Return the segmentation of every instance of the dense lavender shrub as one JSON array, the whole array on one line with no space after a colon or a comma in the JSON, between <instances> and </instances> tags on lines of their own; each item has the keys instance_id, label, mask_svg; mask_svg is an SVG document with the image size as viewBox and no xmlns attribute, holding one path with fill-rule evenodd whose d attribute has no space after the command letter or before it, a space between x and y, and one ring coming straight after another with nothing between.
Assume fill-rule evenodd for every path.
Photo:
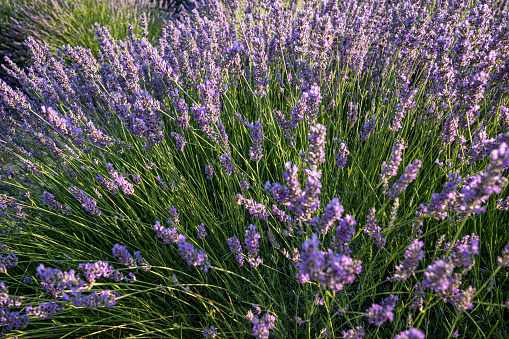
<instances>
[{"instance_id":1,"label":"dense lavender shrub","mask_svg":"<svg viewBox=\"0 0 509 339\"><path fill-rule=\"evenodd\" d=\"M125 37L98 23L94 26L98 50L67 44L55 53L36 38L26 39L33 65L25 70L8 61L8 73L19 80L20 89L0 82L0 150L19 158L20 169L2 169L0 181L14 192L0 195L0 226L3 236L0 251L0 325L5 335L198 337L353 338L438 338L456 336L507 336L507 292L503 286L509 265L507 195L509 156L507 122L509 68L507 39L509 19L506 2L488 1L301 1L225 1L207 0L166 23L158 37L150 33L150 15L140 16L140 30L129 24Z\"/></svg>"}]
</instances>

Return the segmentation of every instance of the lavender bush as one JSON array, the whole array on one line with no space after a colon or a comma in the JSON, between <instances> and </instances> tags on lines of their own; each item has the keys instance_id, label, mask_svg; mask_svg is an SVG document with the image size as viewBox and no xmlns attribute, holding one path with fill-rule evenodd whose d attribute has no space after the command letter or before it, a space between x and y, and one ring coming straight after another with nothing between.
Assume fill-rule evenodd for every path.
<instances>
[{"instance_id":1,"label":"lavender bush","mask_svg":"<svg viewBox=\"0 0 509 339\"><path fill-rule=\"evenodd\" d=\"M14 194L0 196L2 243L0 247L0 325L6 337L116 336L167 337L387 338L508 337L508 218L506 205L509 158L509 132L507 122L509 68L508 53L509 14L505 1L304 1L298 4L275 1L208 1L179 21L169 21L155 43L151 43L146 15L140 18L141 29L120 40L106 28L96 23L97 53L83 47L67 45L53 54L35 39L26 40L34 65L22 70L7 59L9 73L23 85L15 90L0 80L0 133L6 137L0 148L18 159L31 182L18 182L13 171L3 170L0 181L12 187Z\"/></svg>"},{"instance_id":2,"label":"lavender bush","mask_svg":"<svg viewBox=\"0 0 509 339\"><path fill-rule=\"evenodd\" d=\"M8 56L19 66L26 67L32 63L28 50L23 42L29 36L47 44L52 52L63 45L70 44L75 46L79 45L96 50L97 46L93 25L97 20L104 25L108 25L112 34L119 38L127 35L129 22L133 24L138 23L140 16L143 12L147 13L149 28L154 37L160 34L163 22L160 17L169 18L174 12L165 10L168 5L158 1L140 0L4 0L0 4L0 62L4 62L4 57ZM19 84L14 78L10 77L1 68L0 77L10 83Z\"/></svg>"}]
</instances>

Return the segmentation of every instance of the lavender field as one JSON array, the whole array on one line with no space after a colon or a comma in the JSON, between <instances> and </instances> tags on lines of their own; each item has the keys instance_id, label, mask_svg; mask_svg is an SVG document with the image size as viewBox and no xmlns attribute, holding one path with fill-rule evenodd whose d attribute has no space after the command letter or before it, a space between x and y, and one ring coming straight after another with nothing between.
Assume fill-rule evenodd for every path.
<instances>
[{"instance_id":1,"label":"lavender field","mask_svg":"<svg viewBox=\"0 0 509 339\"><path fill-rule=\"evenodd\" d=\"M509 11L507 1L497 0L299 0L217 0L189 1L176 12L147 1L57 0L5 0L9 7L0 7L0 50L5 73L0 80L0 150L9 163L0 168L0 332L8 338L509 338ZM50 6L44 20L29 19L44 4ZM17 8L8 14L2 27L2 8ZM57 2L63 11L54 15ZM25 48L14 40L23 38Z\"/></svg>"}]
</instances>

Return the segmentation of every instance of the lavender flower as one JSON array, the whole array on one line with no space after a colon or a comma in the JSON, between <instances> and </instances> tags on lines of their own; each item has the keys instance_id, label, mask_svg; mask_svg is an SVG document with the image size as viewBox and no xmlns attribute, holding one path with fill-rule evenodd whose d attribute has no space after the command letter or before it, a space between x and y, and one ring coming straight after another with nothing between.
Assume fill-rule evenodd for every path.
<instances>
[{"instance_id":1,"label":"lavender flower","mask_svg":"<svg viewBox=\"0 0 509 339\"><path fill-rule=\"evenodd\" d=\"M444 125L443 134L439 137L444 143L446 145L452 142L457 137L458 133L459 117L455 115L451 114L449 114L446 119Z\"/></svg>"},{"instance_id":2,"label":"lavender flower","mask_svg":"<svg viewBox=\"0 0 509 339\"><path fill-rule=\"evenodd\" d=\"M498 199L497 201L496 208L501 210L508 211L509 211L509 197L506 197L504 201L504 199Z\"/></svg>"},{"instance_id":3,"label":"lavender flower","mask_svg":"<svg viewBox=\"0 0 509 339\"><path fill-rule=\"evenodd\" d=\"M189 123L190 118L188 113L189 109L184 99L180 98L179 98L177 103L175 106L175 110L178 114L178 115L175 120L178 126L185 130L189 129L190 126Z\"/></svg>"},{"instance_id":4,"label":"lavender flower","mask_svg":"<svg viewBox=\"0 0 509 339\"><path fill-rule=\"evenodd\" d=\"M239 262L240 266L243 266L243 261L244 259L242 254L243 252L241 245L237 237L235 236L234 236L228 239L228 241L229 247L231 252L233 252L236 256L237 261Z\"/></svg>"},{"instance_id":5,"label":"lavender flower","mask_svg":"<svg viewBox=\"0 0 509 339\"><path fill-rule=\"evenodd\" d=\"M245 240L244 242L246 246L248 254L248 261L252 268L258 267L263 261L258 255L259 245L258 241L262 236L256 231L256 227L257 226L250 224L248 228L245 233Z\"/></svg>"},{"instance_id":6,"label":"lavender flower","mask_svg":"<svg viewBox=\"0 0 509 339\"><path fill-rule=\"evenodd\" d=\"M35 307L31 305L27 306L26 310L26 314L28 315L32 315L42 320L46 319L50 319L55 313L64 311L64 308L62 304L54 302L51 302L45 303L44 302Z\"/></svg>"},{"instance_id":7,"label":"lavender flower","mask_svg":"<svg viewBox=\"0 0 509 339\"><path fill-rule=\"evenodd\" d=\"M277 219L293 228L293 221L291 217L284 211L278 208L276 204L273 204L272 207L272 212Z\"/></svg>"},{"instance_id":8,"label":"lavender flower","mask_svg":"<svg viewBox=\"0 0 509 339\"><path fill-rule=\"evenodd\" d=\"M171 217L168 223L172 225L176 225L179 224L179 215L177 210L175 206L172 205L169 209Z\"/></svg>"},{"instance_id":9,"label":"lavender flower","mask_svg":"<svg viewBox=\"0 0 509 339\"><path fill-rule=\"evenodd\" d=\"M142 183L142 179L140 175L138 174L134 174L132 175L133 181L136 183L134 184L141 185Z\"/></svg>"},{"instance_id":10,"label":"lavender flower","mask_svg":"<svg viewBox=\"0 0 509 339\"><path fill-rule=\"evenodd\" d=\"M285 139L290 141L290 145L291 147L295 147L295 138L293 133L291 129L293 125L292 121L291 120L287 120L284 114L279 111L279 110L275 109L274 112L275 118L278 122L279 120L279 125L283 132Z\"/></svg>"},{"instance_id":11,"label":"lavender flower","mask_svg":"<svg viewBox=\"0 0 509 339\"><path fill-rule=\"evenodd\" d=\"M350 329L346 331L343 331L341 332L344 339L361 339L365 337L365 333L364 329L360 326L358 326L354 329Z\"/></svg>"},{"instance_id":12,"label":"lavender flower","mask_svg":"<svg viewBox=\"0 0 509 339\"><path fill-rule=\"evenodd\" d=\"M41 263L37 268L37 275L44 283L52 285L57 289L61 288L65 289L70 288L74 288L79 289L84 287L85 283L76 275L76 271L72 270L65 272L55 268L47 268Z\"/></svg>"},{"instance_id":13,"label":"lavender flower","mask_svg":"<svg viewBox=\"0 0 509 339\"><path fill-rule=\"evenodd\" d=\"M19 330L25 329L29 322L29 319L27 315L22 315L18 312L10 312L6 310L0 309L0 326L5 326L3 331L10 331L14 329Z\"/></svg>"},{"instance_id":14,"label":"lavender flower","mask_svg":"<svg viewBox=\"0 0 509 339\"><path fill-rule=\"evenodd\" d=\"M297 210L299 219L304 221L308 221L316 210L320 205L319 197L321 192L322 185L320 181L321 177L321 172L313 170L306 169L305 172L307 175L307 180L306 185L304 191L298 200L299 204L293 208Z\"/></svg>"},{"instance_id":15,"label":"lavender flower","mask_svg":"<svg viewBox=\"0 0 509 339\"><path fill-rule=\"evenodd\" d=\"M299 267L299 271L296 276L300 281L303 284L312 279L320 281L322 286L329 288L336 292L342 289L344 284L353 282L355 278L355 274L359 274L361 270L361 262L357 260L352 260L349 256L342 254L336 254L330 249L326 252L320 250L318 238L314 233L311 238L305 241L302 246L301 257L302 261Z\"/></svg>"},{"instance_id":16,"label":"lavender flower","mask_svg":"<svg viewBox=\"0 0 509 339\"><path fill-rule=\"evenodd\" d=\"M171 132L170 135L172 137L176 140L177 145L177 149L182 152L184 151L184 147L186 143L186 141L183 136L182 136L175 132Z\"/></svg>"},{"instance_id":17,"label":"lavender flower","mask_svg":"<svg viewBox=\"0 0 509 339\"><path fill-rule=\"evenodd\" d=\"M289 127L296 128L298 123L304 118L305 113L307 109L307 102L309 95L307 92L304 92L301 97L297 102L295 106L292 109L292 111L290 115Z\"/></svg>"},{"instance_id":18,"label":"lavender flower","mask_svg":"<svg viewBox=\"0 0 509 339\"><path fill-rule=\"evenodd\" d=\"M421 248L425 246L423 242L416 239L410 244L404 255L404 260L400 265L396 266L396 272L394 276L393 280L401 280L405 281L414 274L415 270L420 262L424 257L424 252Z\"/></svg>"},{"instance_id":19,"label":"lavender flower","mask_svg":"<svg viewBox=\"0 0 509 339\"><path fill-rule=\"evenodd\" d=\"M258 316L248 317L248 319L251 318L250 321L253 325L253 335L258 339L269 339L269 331L275 327L275 321L276 319L274 315L267 313L259 320Z\"/></svg>"},{"instance_id":20,"label":"lavender flower","mask_svg":"<svg viewBox=\"0 0 509 339\"><path fill-rule=\"evenodd\" d=\"M231 160L231 155L230 153L226 153L224 154L219 156L219 160L222 168L225 174L228 176L236 172L236 169L232 159Z\"/></svg>"},{"instance_id":21,"label":"lavender flower","mask_svg":"<svg viewBox=\"0 0 509 339\"><path fill-rule=\"evenodd\" d=\"M287 186L285 187L278 183L271 184L268 180L265 185L265 189L270 193L279 204L287 206L289 210L297 214L299 210L299 203L302 195L302 191L298 179L298 174L299 168L295 165L292 166L292 162L287 162L285 165L286 170L283 174L283 178L286 182Z\"/></svg>"},{"instance_id":22,"label":"lavender flower","mask_svg":"<svg viewBox=\"0 0 509 339\"><path fill-rule=\"evenodd\" d=\"M474 304L470 301L474 295L477 289L470 286L463 292L457 294L455 299L454 302L455 307L458 311L463 312L472 309L473 305Z\"/></svg>"},{"instance_id":23,"label":"lavender flower","mask_svg":"<svg viewBox=\"0 0 509 339\"><path fill-rule=\"evenodd\" d=\"M113 275L114 269L108 262L98 261L94 263L85 263L79 264L78 268L83 271L86 279L90 285L94 284L96 280L102 277L108 278Z\"/></svg>"},{"instance_id":24,"label":"lavender flower","mask_svg":"<svg viewBox=\"0 0 509 339\"><path fill-rule=\"evenodd\" d=\"M136 251L135 253L134 251L134 256L136 259L137 265L138 265L143 267L143 271L145 272L152 267L148 262L148 261L143 258L140 251Z\"/></svg>"},{"instance_id":25,"label":"lavender flower","mask_svg":"<svg viewBox=\"0 0 509 339\"><path fill-rule=\"evenodd\" d=\"M205 168L206 179L208 180L212 180L213 176L213 167L209 164L207 164Z\"/></svg>"},{"instance_id":26,"label":"lavender flower","mask_svg":"<svg viewBox=\"0 0 509 339\"><path fill-rule=\"evenodd\" d=\"M308 156L306 162L312 171L316 171L319 164L325 162L325 148L326 140L325 142L326 132L326 126L319 124L311 127L310 130L310 134L307 136L310 141Z\"/></svg>"},{"instance_id":27,"label":"lavender flower","mask_svg":"<svg viewBox=\"0 0 509 339\"><path fill-rule=\"evenodd\" d=\"M65 208L58 202L52 194L46 191L44 191L42 195L42 199L44 204L45 204L52 210L60 212L64 215L69 215L71 214L71 210L69 206L65 206Z\"/></svg>"},{"instance_id":28,"label":"lavender flower","mask_svg":"<svg viewBox=\"0 0 509 339\"><path fill-rule=\"evenodd\" d=\"M306 100L307 106L307 112L306 119L309 125L314 124L317 118L319 113L319 109L322 98L320 91L320 87L315 84L310 87L310 88L307 92L308 96Z\"/></svg>"},{"instance_id":29,"label":"lavender flower","mask_svg":"<svg viewBox=\"0 0 509 339\"><path fill-rule=\"evenodd\" d=\"M174 227L170 229L171 228L165 228L161 225L160 221L156 221L156 223L153 228L153 229L157 231L157 237L161 238L166 243L172 242L177 243L177 240L179 235L178 230Z\"/></svg>"},{"instance_id":30,"label":"lavender flower","mask_svg":"<svg viewBox=\"0 0 509 339\"><path fill-rule=\"evenodd\" d=\"M396 297L391 295L390 297L385 299L382 305L374 304L367 310L365 315L368 319L368 323L373 323L377 326L379 326L383 323L388 320L392 322L394 316L392 312L395 305L395 302L399 299Z\"/></svg>"},{"instance_id":31,"label":"lavender flower","mask_svg":"<svg viewBox=\"0 0 509 339\"><path fill-rule=\"evenodd\" d=\"M7 268L14 268L18 263L18 258L15 253L11 253L7 255L4 255L0 254L0 273L2 273L6 274L7 272Z\"/></svg>"},{"instance_id":32,"label":"lavender flower","mask_svg":"<svg viewBox=\"0 0 509 339\"><path fill-rule=\"evenodd\" d=\"M382 248L385 244L386 240L381 235L381 230L380 226L376 225L377 221L375 217L376 209L374 208L370 208L369 213L367 217L367 221L366 226L363 232L369 234L371 238L375 240L376 243L378 248Z\"/></svg>"},{"instance_id":33,"label":"lavender flower","mask_svg":"<svg viewBox=\"0 0 509 339\"><path fill-rule=\"evenodd\" d=\"M457 172L454 173L449 173L448 176L449 180L445 185L444 183L444 188L440 194L434 193L428 206L421 205L421 212L425 215L433 216L433 217L444 220L447 216L446 208L450 204L455 204L456 198L456 190L458 185L461 181L461 178Z\"/></svg>"},{"instance_id":34,"label":"lavender flower","mask_svg":"<svg viewBox=\"0 0 509 339\"><path fill-rule=\"evenodd\" d=\"M353 103L354 102L349 102L348 104L347 119L349 123L350 127L353 127L355 124L358 118L358 106Z\"/></svg>"},{"instance_id":35,"label":"lavender flower","mask_svg":"<svg viewBox=\"0 0 509 339\"><path fill-rule=\"evenodd\" d=\"M169 189L165 182L163 181L159 175L155 177L156 180L159 184L162 190L167 191Z\"/></svg>"},{"instance_id":36,"label":"lavender flower","mask_svg":"<svg viewBox=\"0 0 509 339\"><path fill-rule=\"evenodd\" d=\"M268 235L269 241L273 247L274 248L279 250L280 248L280 246L275 237L273 233L271 228L268 228L267 233L268 231Z\"/></svg>"},{"instance_id":37,"label":"lavender flower","mask_svg":"<svg viewBox=\"0 0 509 339\"><path fill-rule=\"evenodd\" d=\"M259 119L253 123L249 123L247 126L251 131L251 135L253 142L249 152L250 158L252 161L259 162L263 156L262 151L263 134L262 127Z\"/></svg>"},{"instance_id":38,"label":"lavender flower","mask_svg":"<svg viewBox=\"0 0 509 339\"><path fill-rule=\"evenodd\" d=\"M412 329L408 330L402 332L394 337L394 339L425 339L425 337L424 333L420 330L415 328L410 328Z\"/></svg>"},{"instance_id":39,"label":"lavender flower","mask_svg":"<svg viewBox=\"0 0 509 339\"><path fill-rule=\"evenodd\" d=\"M217 330L213 327L215 326L210 326L209 328L205 327L203 329L203 337L208 338L216 338L217 334Z\"/></svg>"},{"instance_id":40,"label":"lavender flower","mask_svg":"<svg viewBox=\"0 0 509 339\"><path fill-rule=\"evenodd\" d=\"M415 159L412 164L406 167L404 174L399 177L388 192L389 198L393 199L397 198L400 194L404 192L410 183L416 179L420 169L422 167L422 163L419 159Z\"/></svg>"},{"instance_id":41,"label":"lavender flower","mask_svg":"<svg viewBox=\"0 0 509 339\"><path fill-rule=\"evenodd\" d=\"M504 248L502 252L502 256L501 257L497 257L497 262L500 267L509 267L509 242Z\"/></svg>"},{"instance_id":42,"label":"lavender flower","mask_svg":"<svg viewBox=\"0 0 509 339\"><path fill-rule=\"evenodd\" d=\"M338 251L343 254L349 254L351 251L348 246L347 242L349 242L356 231L354 226L358 223L350 215L346 215L339 223L339 225L336 229L335 235L332 240L332 245L331 245L334 250Z\"/></svg>"},{"instance_id":43,"label":"lavender flower","mask_svg":"<svg viewBox=\"0 0 509 339\"><path fill-rule=\"evenodd\" d=\"M372 120L368 120L363 127L363 129L360 134L360 140L365 141L367 140L369 136L373 131L376 123L376 118L374 114L371 119Z\"/></svg>"},{"instance_id":44,"label":"lavender flower","mask_svg":"<svg viewBox=\"0 0 509 339\"><path fill-rule=\"evenodd\" d=\"M320 217L316 217L311 220L310 223L313 227L313 231L321 233L325 235L328 231L331 226L333 226L336 220L340 220L344 209L340 202L339 198L333 198L329 203L325 209L325 213Z\"/></svg>"},{"instance_id":45,"label":"lavender flower","mask_svg":"<svg viewBox=\"0 0 509 339\"><path fill-rule=\"evenodd\" d=\"M90 212L93 215L97 215L98 217L101 213L96 207L96 203L95 199L91 196L87 194L82 190L78 190L77 186L72 186L69 190L78 201L81 202L86 211Z\"/></svg>"},{"instance_id":46,"label":"lavender flower","mask_svg":"<svg viewBox=\"0 0 509 339\"><path fill-rule=\"evenodd\" d=\"M270 215L268 211L266 211L266 207L262 204L257 202L252 199L248 199L244 198L241 194L237 194L238 201L247 209L250 214L257 218L259 218L263 220L266 220L269 216Z\"/></svg>"},{"instance_id":47,"label":"lavender flower","mask_svg":"<svg viewBox=\"0 0 509 339\"><path fill-rule=\"evenodd\" d=\"M6 282L0 282L0 310L5 309L7 309L11 307L20 307L22 303L21 299L19 298L13 298L9 297L8 292L9 294L8 286L4 283Z\"/></svg>"},{"instance_id":48,"label":"lavender flower","mask_svg":"<svg viewBox=\"0 0 509 339\"><path fill-rule=\"evenodd\" d=\"M383 167L382 174L380 175L382 183L387 183L390 178L397 175L397 171L400 164L402 160L402 152L406 146L402 140L397 140L392 152L391 156L387 162L384 161L382 164L382 169Z\"/></svg>"},{"instance_id":49,"label":"lavender flower","mask_svg":"<svg viewBox=\"0 0 509 339\"><path fill-rule=\"evenodd\" d=\"M450 262L456 267L462 266L466 268L467 267L474 263L474 255L479 255L479 237L472 233L471 235L467 235L463 237L461 241L457 240L452 247L450 243L445 244L445 250L451 250L450 258Z\"/></svg>"},{"instance_id":50,"label":"lavender flower","mask_svg":"<svg viewBox=\"0 0 509 339\"><path fill-rule=\"evenodd\" d=\"M346 147L346 142L341 141L340 139L334 138L334 142L336 142L340 143L339 149L337 154L336 155L336 160L335 164L339 167L337 168L343 168L345 165L348 159L349 152ZM332 151L336 153L336 150Z\"/></svg>"},{"instance_id":51,"label":"lavender flower","mask_svg":"<svg viewBox=\"0 0 509 339\"><path fill-rule=\"evenodd\" d=\"M186 237L183 235L179 235L177 241L179 251L182 259L186 261L189 266L193 265L198 267L205 273L207 273L210 267L210 263L208 259L206 254L200 249L199 250L195 249L191 243L186 242Z\"/></svg>"},{"instance_id":52,"label":"lavender flower","mask_svg":"<svg viewBox=\"0 0 509 339\"><path fill-rule=\"evenodd\" d=\"M63 299L76 307L83 307L88 308L95 309L99 307L108 307L110 308L116 305L116 295L109 290L103 290L99 292L95 291L93 293L86 295L80 291L72 290L68 293L63 293Z\"/></svg>"},{"instance_id":53,"label":"lavender flower","mask_svg":"<svg viewBox=\"0 0 509 339\"><path fill-rule=\"evenodd\" d=\"M473 177L469 177L464 181L464 185L460 193L461 201L459 206L453 206L454 210L466 214L473 213L477 214L486 210L486 206L482 206L492 194L499 194L509 179L502 176L502 172L509 166L509 150L506 143L502 142L499 147L491 152L491 161L486 168L486 172L482 172Z\"/></svg>"},{"instance_id":54,"label":"lavender flower","mask_svg":"<svg viewBox=\"0 0 509 339\"><path fill-rule=\"evenodd\" d=\"M202 224L197 226L198 232L197 238L202 240L206 238L207 233L204 226L206 225L203 222Z\"/></svg>"},{"instance_id":55,"label":"lavender flower","mask_svg":"<svg viewBox=\"0 0 509 339\"><path fill-rule=\"evenodd\" d=\"M427 287L434 290L438 292L445 292L453 282L452 274L454 269L454 265L446 260L440 259L427 267L424 273L425 279L422 283L423 287Z\"/></svg>"},{"instance_id":56,"label":"lavender flower","mask_svg":"<svg viewBox=\"0 0 509 339\"><path fill-rule=\"evenodd\" d=\"M132 267L136 267L136 264L134 259L132 255L127 249L126 247L117 243L112 249L112 253L114 257L119 259L122 264L130 268Z\"/></svg>"}]
</instances>

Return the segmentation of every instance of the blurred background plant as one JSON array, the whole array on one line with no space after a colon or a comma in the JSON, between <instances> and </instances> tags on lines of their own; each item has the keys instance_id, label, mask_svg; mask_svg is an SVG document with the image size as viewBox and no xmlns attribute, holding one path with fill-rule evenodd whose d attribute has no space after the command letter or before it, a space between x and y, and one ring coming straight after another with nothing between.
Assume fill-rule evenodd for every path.
<instances>
[{"instance_id":1,"label":"blurred background plant","mask_svg":"<svg viewBox=\"0 0 509 339\"><path fill-rule=\"evenodd\" d=\"M29 35L36 40L47 45L53 53L61 46L69 44L73 46L83 46L96 52L98 47L94 32L94 23L98 22L108 27L112 35L120 39L127 37L128 31L128 22L138 27L139 19L142 13L147 13L148 27L152 41L160 35L164 20L174 17L184 8L180 1L146 0L2 0L0 4L0 64L5 64L4 58L7 56L20 67L27 67L31 62L24 42ZM19 85L15 79L7 75L1 67L0 77L13 85Z\"/></svg>"}]
</instances>

